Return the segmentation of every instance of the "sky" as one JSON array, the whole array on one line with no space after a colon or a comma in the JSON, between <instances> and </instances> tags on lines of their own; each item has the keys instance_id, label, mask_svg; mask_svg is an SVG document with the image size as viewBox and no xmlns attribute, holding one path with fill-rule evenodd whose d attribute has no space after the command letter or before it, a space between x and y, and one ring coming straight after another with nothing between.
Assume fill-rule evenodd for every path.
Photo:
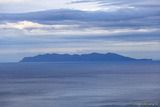
<instances>
[{"instance_id":1,"label":"sky","mask_svg":"<svg viewBox=\"0 0 160 107\"><path fill-rule=\"evenodd\" d=\"M112 52L135 58L147 58L151 59L160 60L160 0L0 0L0 62L16 62L27 56L32 56L40 54L51 53L57 53L64 54L62 53L77 54L90 53L94 52L101 53L105 53Z\"/></svg>"}]
</instances>

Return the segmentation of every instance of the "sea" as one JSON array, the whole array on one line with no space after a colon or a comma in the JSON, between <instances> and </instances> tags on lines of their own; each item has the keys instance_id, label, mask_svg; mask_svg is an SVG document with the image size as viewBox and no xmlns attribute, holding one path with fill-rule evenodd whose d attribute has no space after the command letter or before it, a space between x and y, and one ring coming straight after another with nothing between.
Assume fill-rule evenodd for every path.
<instances>
[{"instance_id":1,"label":"sea","mask_svg":"<svg viewBox=\"0 0 160 107\"><path fill-rule=\"evenodd\" d=\"M43 63L37 62L32 63L0 63L0 107L160 107L160 62L54 62L50 63L44 62Z\"/></svg>"}]
</instances>

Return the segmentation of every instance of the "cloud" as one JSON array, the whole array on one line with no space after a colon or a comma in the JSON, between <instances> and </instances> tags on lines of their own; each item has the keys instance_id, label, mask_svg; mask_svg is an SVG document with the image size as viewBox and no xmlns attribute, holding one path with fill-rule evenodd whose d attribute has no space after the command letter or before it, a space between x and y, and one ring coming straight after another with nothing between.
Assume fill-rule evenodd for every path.
<instances>
[{"instance_id":1,"label":"cloud","mask_svg":"<svg viewBox=\"0 0 160 107\"><path fill-rule=\"evenodd\" d=\"M109 27L107 28L114 27L125 27L130 28L150 27L159 27L159 10L150 9L146 10L142 9L134 9L124 10L124 9L117 11L112 12L96 11L92 12L88 11L70 10L67 10L62 9L58 10L52 10L46 11L34 12L22 14L1 14L0 17L1 22L9 22L26 21L30 21L35 23L44 24L48 24L71 25L80 25L84 27L94 26L95 27Z\"/></svg>"},{"instance_id":2,"label":"cloud","mask_svg":"<svg viewBox=\"0 0 160 107\"><path fill-rule=\"evenodd\" d=\"M68 3L72 0L39 0L41 1L37 0L7 0L3 1L1 0L0 3L0 13L18 13L16 12L20 13L36 11L44 10L55 9L70 9L87 10L97 10L97 8L100 8L96 5L98 4L89 3L81 5L77 4L72 4Z\"/></svg>"},{"instance_id":3,"label":"cloud","mask_svg":"<svg viewBox=\"0 0 160 107\"><path fill-rule=\"evenodd\" d=\"M151 8L149 7L155 8L160 6L159 0L117 0L119 1L115 0L57 0L59 1L51 0L40 0L42 1L36 0L6 0L2 1L2 0L0 2L0 12L4 13L7 12L7 13L9 12L13 13L20 12L24 13L23 12L37 11L51 9L71 9L86 10L91 11L100 10L111 11L115 11L121 9L138 8L143 8L141 7L149 8L147 7Z\"/></svg>"},{"instance_id":4,"label":"cloud","mask_svg":"<svg viewBox=\"0 0 160 107\"><path fill-rule=\"evenodd\" d=\"M113 12L97 11L92 12L88 11L72 10L64 9L54 10L44 11L34 12L23 14L1 14L0 20L39 20L54 21L69 20L86 21L100 21L98 20L105 21L124 20L129 19L142 18L152 16L159 16L159 10L150 9L146 10L139 8L141 9L131 9L125 10L127 9L123 9L116 11Z\"/></svg>"},{"instance_id":5,"label":"cloud","mask_svg":"<svg viewBox=\"0 0 160 107\"><path fill-rule=\"evenodd\" d=\"M107 5L105 6L114 5L137 5L135 4L142 5L155 5L160 4L159 1L160 0L151 0L153 1L149 0L118 0L120 1L114 0L74 0L69 3L83 3L96 2L98 4Z\"/></svg>"},{"instance_id":6,"label":"cloud","mask_svg":"<svg viewBox=\"0 0 160 107\"><path fill-rule=\"evenodd\" d=\"M120 9L127 9L136 8L134 9L139 8L146 8L144 9L150 8L159 9L160 11L160 4L159 0L117 0L119 1L115 0L74 0L69 3L74 4L81 4L81 5L90 3L93 4L97 4L97 7L101 10L116 11Z\"/></svg>"},{"instance_id":7,"label":"cloud","mask_svg":"<svg viewBox=\"0 0 160 107\"><path fill-rule=\"evenodd\" d=\"M89 26L85 27L81 24L70 24L72 25L66 24L42 24L29 21L21 21L17 22L13 22L9 23L9 22L1 24L0 25L0 31L3 36L7 35L10 36L11 31L14 32L15 32L15 36L27 36L25 35L40 36L49 35L63 37L73 36L74 35L80 37L85 37L89 35L92 37L94 37L98 35L112 36L123 35L130 34L135 33L133 34L142 33L147 33L158 32L160 29L158 28L122 28L109 28L109 29L104 27L98 26Z\"/></svg>"},{"instance_id":8,"label":"cloud","mask_svg":"<svg viewBox=\"0 0 160 107\"><path fill-rule=\"evenodd\" d=\"M0 28L3 29L21 29L19 30L28 29L39 28L43 27L43 25L36 23L35 23L28 21L19 21L21 22L13 23L8 23L8 22L5 24L0 24Z\"/></svg>"},{"instance_id":9,"label":"cloud","mask_svg":"<svg viewBox=\"0 0 160 107\"><path fill-rule=\"evenodd\" d=\"M11 14L1 14L0 17L0 33L4 36L8 36L8 37L13 35L18 36L46 36L48 35L56 37L71 37L84 38L90 36L94 38L95 38L98 34L99 38L103 38L107 36L118 36L134 34L133 35L144 35L148 38L152 36L156 39L158 37L153 35L159 35L160 28L160 24L159 10L157 10L149 9L148 11L144 11L140 8L141 9L134 9L124 10L124 9L112 12L110 11L97 11L91 12L91 11L69 10L63 9L53 10L34 12L29 13ZM138 36L134 36L134 38L136 37ZM138 40L138 38L135 39Z\"/></svg>"}]
</instances>

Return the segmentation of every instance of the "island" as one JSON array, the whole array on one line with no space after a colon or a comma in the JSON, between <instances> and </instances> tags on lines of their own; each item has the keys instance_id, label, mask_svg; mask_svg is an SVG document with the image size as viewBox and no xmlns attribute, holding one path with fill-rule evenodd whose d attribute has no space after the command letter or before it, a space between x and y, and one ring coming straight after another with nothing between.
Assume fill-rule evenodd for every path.
<instances>
[{"instance_id":1,"label":"island","mask_svg":"<svg viewBox=\"0 0 160 107\"><path fill-rule=\"evenodd\" d=\"M91 62L96 61L110 61L108 62L113 61L152 61L152 59L137 59L129 57L128 57L121 55L113 53L108 53L104 54L98 53L91 53L89 54L47 54L39 55L31 57L25 57L19 62L71 62L75 61L77 62L82 61L80 62L84 61L85 62L90 61L88 62L93 61Z\"/></svg>"}]
</instances>

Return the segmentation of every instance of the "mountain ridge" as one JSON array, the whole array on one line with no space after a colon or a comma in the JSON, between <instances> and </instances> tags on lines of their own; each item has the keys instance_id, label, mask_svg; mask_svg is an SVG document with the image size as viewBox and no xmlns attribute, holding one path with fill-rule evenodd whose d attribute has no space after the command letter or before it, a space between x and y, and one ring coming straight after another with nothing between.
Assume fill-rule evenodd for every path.
<instances>
[{"instance_id":1,"label":"mountain ridge","mask_svg":"<svg viewBox=\"0 0 160 107\"><path fill-rule=\"evenodd\" d=\"M62 62L77 61L152 61L152 59L137 59L129 57L128 57L114 53L108 53L104 54L98 53L82 54L58 54L54 53L52 54L47 54L39 55L31 57L25 57L19 62Z\"/></svg>"}]
</instances>

